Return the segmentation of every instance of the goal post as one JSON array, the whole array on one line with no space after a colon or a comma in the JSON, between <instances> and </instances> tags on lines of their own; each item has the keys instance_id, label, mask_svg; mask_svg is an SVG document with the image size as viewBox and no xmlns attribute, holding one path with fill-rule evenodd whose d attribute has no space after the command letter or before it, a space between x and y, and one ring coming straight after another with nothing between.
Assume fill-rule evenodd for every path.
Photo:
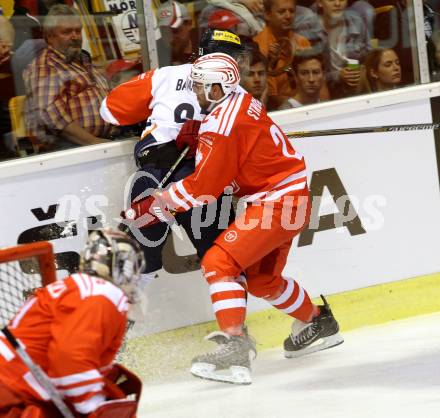
<instances>
[{"instance_id":1,"label":"goal post","mask_svg":"<svg viewBox=\"0 0 440 418\"><path fill-rule=\"evenodd\" d=\"M26 299L31 295L36 288L42 287L52 282L56 281L56 272L55 259L52 244L46 241L42 241L28 244L22 244L17 246L5 248L0 248L0 327L4 326L8 323L21 307Z\"/></svg>"}]
</instances>

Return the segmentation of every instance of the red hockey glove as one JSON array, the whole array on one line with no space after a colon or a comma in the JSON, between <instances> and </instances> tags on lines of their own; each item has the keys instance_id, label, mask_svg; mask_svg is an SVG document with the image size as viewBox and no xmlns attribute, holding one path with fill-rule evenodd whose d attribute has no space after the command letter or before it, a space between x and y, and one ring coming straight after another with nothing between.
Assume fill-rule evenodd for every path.
<instances>
[{"instance_id":1,"label":"red hockey glove","mask_svg":"<svg viewBox=\"0 0 440 418\"><path fill-rule=\"evenodd\" d=\"M115 400L107 401L103 403L93 412L86 417L88 418L136 418L136 413L138 405L136 401L124 399L125 400Z\"/></svg>"},{"instance_id":2,"label":"red hockey glove","mask_svg":"<svg viewBox=\"0 0 440 418\"><path fill-rule=\"evenodd\" d=\"M132 202L131 207L121 213L122 218L134 222L133 225L138 228L145 228L160 222L165 222L170 223L174 222L174 216L175 212L169 210L164 200L160 197L159 193L154 195L151 195L144 199L137 202Z\"/></svg>"},{"instance_id":3,"label":"red hockey glove","mask_svg":"<svg viewBox=\"0 0 440 418\"><path fill-rule=\"evenodd\" d=\"M109 371L105 375L105 391L108 399L123 399L133 394L136 401L140 400L142 389L142 382L137 375L120 364L114 363Z\"/></svg>"},{"instance_id":4,"label":"red hockey glove","mask_svg":"<svg viewBox=\"0 0 440 418\"><path fill-rule=\"evenodd\" d=\"M187 119L181 128L180 132L176 138L176 146L178 150L183 150L187 146L190 148L185 158L193 158L196 154L198 142L198 134L201 123L201 121L195 120Z\"/></svg>"},{"instance_id":5,"label":"red hockey glove","mask_svg":"<svg viewBox=\"0 0 440 418\"><path fill-rule=\"evenodd\" d=\"M88 418L136 418L136 413L142 390L142 383L138 376L133 373L120 364L114 364L110 370L104 376L105 385L104 389L107 401L102 404L93 412L86 417ZM128 396L134 397L134 399L128 399Z\"/></svg>"}]
</instances>

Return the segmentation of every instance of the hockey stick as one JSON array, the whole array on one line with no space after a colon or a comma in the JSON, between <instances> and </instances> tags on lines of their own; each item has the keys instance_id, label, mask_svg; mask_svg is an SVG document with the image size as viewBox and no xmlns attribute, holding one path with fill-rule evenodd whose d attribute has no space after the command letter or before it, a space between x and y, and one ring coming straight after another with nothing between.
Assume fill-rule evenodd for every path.
<instances>
[{"instance_id":1,"label":"hockey stick","mask_svg":"<svg viewBox=\"0 0 440 418\"><path fill-rule=\"evenodd\" d=\"M417 130L435 130L440 128L440 123L428 123L424 124L416 124L398 125L394 125L371 127L348 128L336 129L292 132L286 133L286 136L290 138L300 138L324 136L331 136L349 134L369 133L392 132L401 132Z\"/></svg>"},{"instance_id":2,"label":"hockey stick","mask_svg":"<svg viewBox=\"0 0 440 418\"><path fill-rule=\"evenodd\" d=\"M73 414L63 400L59 392L55 387L45 372L41 368L40 366L33 362L33 361L24 348L17 340L9 330L7 327L3 327L2 332L13 347L18 355L28 368L40 386L44 388L51 400L64 418L75 418Z\"/></svg>"},{"instance_id":3,"label":"hockey stick","mask_svg":"<svg viewBox=\"0 0 440 418\"><path fill-rule=\"evenodd\" d=\"M189 146L184 148L184 149L166 174L156 187L156 189L160 189L164 186L179 164L187 154L189 151ZM118 224L118 229L126 233L130 233L130 226L122 221ZM177 225L174 222L170 227L176 234L180 239L183 239L181 232ZM133 202L134 204L145 197L149 196L149 194L145 194L145 192L143 192L134 199ZM168 223L165 219L163 221Z\"/></svg>"},{"instance_id":4,"label":"hockey stick","mask_svg":"<svg viewBox=\"0 0 440 418\"><path fill-rule=\"evenodd\" d=\"M184 148L184 149L166 174L156 187L156 189L160 189L164 186L179 164L187 154L189 151L189 146L188 146ZM133 203L134 203L140 200L145 197L142 192L141 194L136 197L133 201Z\"/></svg>"}]
</instances>

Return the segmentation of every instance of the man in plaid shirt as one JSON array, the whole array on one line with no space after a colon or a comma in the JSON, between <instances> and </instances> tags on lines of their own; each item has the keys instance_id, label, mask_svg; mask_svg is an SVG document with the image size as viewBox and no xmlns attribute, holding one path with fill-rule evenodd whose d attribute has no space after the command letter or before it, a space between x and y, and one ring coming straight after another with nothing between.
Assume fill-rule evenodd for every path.
<instances>
[{"instance_id":1,"label":"man in plaid shirt","mask_svg":"<svg viewBox=\"0 0 440 418\"><path fill-rule=\"evenodd\" d=\"M90 56L87 52L81 49L82 41L82 26L80 18L74 10L65 5L57 4L51 8L45 20L44 27L44 36L48 45L26 68L23 72L26 94L25 114L27 127L30 133L49 148L60 149L75 145L97 144L108 141L112 127L101 119L99 112L100 104L109 92L108 85L104 77L93 68Z\"/></svg>"}]
</instances>

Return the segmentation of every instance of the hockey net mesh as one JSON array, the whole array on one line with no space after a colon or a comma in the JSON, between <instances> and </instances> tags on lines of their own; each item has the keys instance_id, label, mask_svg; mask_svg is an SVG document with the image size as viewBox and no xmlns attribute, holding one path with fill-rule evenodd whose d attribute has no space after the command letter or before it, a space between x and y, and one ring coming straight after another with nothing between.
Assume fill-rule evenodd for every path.
<instances>
[{"instance_id":1,"label":"hockey net mesh","mask_svg":"<svg viewBox=\"0 0 440 418\"><path fill-rule=\"evenodd\" d=\"M50 283L54 280L55 270L54 263L51 267L47 257L53 257L50 245L45 251L37 250L38 254L34 255L35 251L35 244L28 244L20 246L4 249L0 249L0 327L4 327L14 316L22 306L25 300L32 295L36 289Z\"/></svg>"}]
</instances>

